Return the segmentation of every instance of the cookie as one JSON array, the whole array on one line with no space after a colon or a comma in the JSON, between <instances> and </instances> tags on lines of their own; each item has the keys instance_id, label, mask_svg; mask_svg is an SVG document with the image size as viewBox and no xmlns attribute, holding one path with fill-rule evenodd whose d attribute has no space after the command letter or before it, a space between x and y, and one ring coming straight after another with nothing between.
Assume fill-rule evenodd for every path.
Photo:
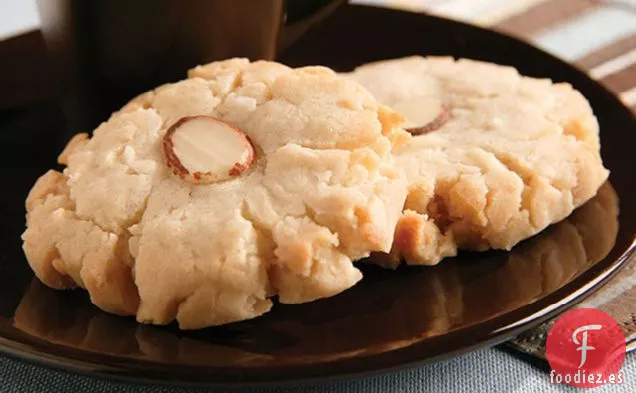
<instances>
[{"instance_id":1,"label":"cookie","mask_svg":"<svg viewBox=\"0 0 636 393\"><path fill-rule=\"evenodd\" d=\"M67 166L63 173L50 170L37 181L27 200L27 230L23 235L25 255L39 279L52 288L85 287L96 306L113 313L135 316L142 323L166 324L176 319L182 329L193 329L256 317L270 310L274 294L283 303L302 303L336 294L354 285L362 276L352 262L376 251L389 251L407 192L406 178L395 166L391 150L410 137L400 126L402 117L376 101L364 88L324 67L291 68L271 62L232 59L193 68L184 81L159 87L132 100L96 129L91 138L83 134L73 138L59 159Z\"/></svg>"},{"instance_id":2,"label":"cookie","mask_svg":"<svg viewBox=\"0 0 636 393\"><path fill-rule=\"evenodd\" d=\"M407 118L405 126L415 136L395 154L398 165L408 176L409 190L404 212L399 222L390 259L385 259L385 264L395 266L403 256L409 264L434 265L445 257L455 255L458 250L510 249L516 244L566 217L576 208L595 195L608 176L600 155L598 123L586 99L568 84L521 76L515 68L465 59L457 60L446 57L409 57L364 65L344 76L362 84L381 102L403 114Z\"/></svg>"}]
</instances>

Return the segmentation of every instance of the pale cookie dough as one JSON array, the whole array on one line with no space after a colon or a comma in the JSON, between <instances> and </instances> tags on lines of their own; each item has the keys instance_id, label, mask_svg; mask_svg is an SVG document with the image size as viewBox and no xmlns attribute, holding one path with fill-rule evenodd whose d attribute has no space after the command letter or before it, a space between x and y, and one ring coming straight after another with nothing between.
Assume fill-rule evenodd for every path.
<instances>
[{"instance_id":1,"label":"pale cookie dough","mask_svg":"<svg viewBox=\"0 0 636 393\"><path fill-rule=\"evenodd\" d=\"M403 256L409 264L431 265L462 250L507 249L569 215L577 207L595 195L608 176L600 157L598 123L586 99L568 84L521 76L514 68L470 60L456 60L444 57L409 57L363 65L345 76L362 84L381 102L402 113L406 118L405 127L418 135L396 153L397 164L408 176L409 190L404 213L399 222L389 265L395 266Z\"/></svg>"},{"instance_id":2,"label":"pale cookie dough","mask_svg":"<svg viewBox=\"0 0 636 393\"><path fill-rule=\"evenodd\" d=\"M59 159L67 166L63 174L52 170L39 179L27 199L27 229L23 236L25 253L38 278L52 288L84 287L98 307L117 314L134 314L141 323L166 324L176 319L182 329L192 329L252 318L270 310L274 294L284 303L302 303L336 294L354 285L362 276L352 262L375 251L389 252L407 191L406 177L395 168L391 150L410 136L399 126L403 118L379 103L362 87L322 67L291 68L275 63L233 59L197 67L189 71L189 78L139 96L97 128L89 140L84 134L74 138Z\"/></svg>"}]
</instances>

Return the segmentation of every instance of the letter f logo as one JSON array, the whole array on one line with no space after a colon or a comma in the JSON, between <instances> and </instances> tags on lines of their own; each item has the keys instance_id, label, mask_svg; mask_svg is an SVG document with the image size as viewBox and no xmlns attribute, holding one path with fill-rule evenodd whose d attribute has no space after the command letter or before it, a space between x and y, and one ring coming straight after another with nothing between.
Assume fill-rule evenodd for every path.
<instances>
[{"instance_id":1,"label":"letter f logo","mask_svg":"<svg viewBox=\"0 0 636 393\"><path fill-rule=\"evenodd\" d=\"M586 360L587 350L595 350L595 348L587 345L588 335L588 330L601 330L602 326L600 325L586 325L580 327L574 331L572 335L572 339L575 344L579 344L582 345L575 350L581 351L581 362L578 368L581 368L585 364ZM582 339L580 343L578 340L577 335L582 332Z\"/></svg>"}]
</instances>

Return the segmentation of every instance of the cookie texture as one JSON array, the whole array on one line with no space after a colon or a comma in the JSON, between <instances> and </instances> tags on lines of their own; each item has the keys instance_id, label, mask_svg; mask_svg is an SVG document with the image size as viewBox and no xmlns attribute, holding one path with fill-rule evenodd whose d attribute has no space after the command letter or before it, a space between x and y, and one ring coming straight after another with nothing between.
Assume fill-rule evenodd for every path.
<instances>
[{"instance_id":1,"label":"cookie texture","mask_svg":"<svg viewBox=\"0 0 636 393\"><path fill-rule=\"evenodd\" d=\"M389 252L407 192L406 178L395 166L391 150L410 137L400 126L402 117L376 101L364 88L324 67L291 68L277 63L231 59L190 69L187 79L138 96L100 125L89 139L86 135L75 136L59 159L67 166L63 172L49 171L36 182L27 200L27 224L23 247L30 265L40 280L52 288L85 287L96 306L113 313L136 316L143 323L166 324L176 319L182 329L192 329L252 318L270 310L274 294L284 303L301 303L336 294L354 285L362 276L352 262L374 251ZM208 116L242 132L253 148L249 166L208 184L198 184L175 175L166 162L174 152L167 152L164 137L168 129L183 118ZM199 129L180 138L180 155L192 153L196 165L233 149Z\"/></svg>"},{"instance_id":2,"label":"cookie texture","mask_svg":"<svg viewBox=\"0 0 636 393\"><path fill-rule=\"evenodd\" d=\"M391 256L384 264L396 266L402 257L410 264L432 265L463 250L509 249L522 240L561 220L594 195L608 176L600 155L598 123L586 99L568 84L521 76L515 68L465 59L456 60L448 57L409 57L364 65L344 76L362 84L381 102L399 111L406 119L405 125L415 136L396 153L397 164L408 176L409 190L404 212L399 221Z\"/></svg>"}]
</instances>

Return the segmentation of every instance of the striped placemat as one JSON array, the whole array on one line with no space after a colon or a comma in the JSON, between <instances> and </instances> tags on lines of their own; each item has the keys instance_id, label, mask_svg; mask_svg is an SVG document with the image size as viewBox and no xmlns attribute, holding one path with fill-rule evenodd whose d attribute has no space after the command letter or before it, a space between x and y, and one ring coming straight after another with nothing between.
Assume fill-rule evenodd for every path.
<instances>
[{"instance_id":1,"label":"striped placemat","mask_svg":"<svg viewBox=\"0 0 636 393\"><path fill-rule=\"evenodd\" d=\"M418 12L424 12L479 25L519 37L581 68L616 94L626 105L636 112L636 0L353 0L354 3L389 7ZM627 339L628 349L636 349L636 257L626 268L600 291L578 306L598 308L613 316L622 327ZM554 321L550 321L508 343L512 347L540 358L545 358L545 338Z\"/></svg>"},{"instance_id":2,"label":"striped placemat","mask_svg":"<svg viewBox=\"0 0 636 393\"><path fill-rule=\"evenodd\" d=\"M589 75L598 80L620 97L627 106L636 111L636 0L355 0L354 3L383 6L438 15L495 29L524 39L543 49L588 71Z\"/></svg>"}]
</instances>

